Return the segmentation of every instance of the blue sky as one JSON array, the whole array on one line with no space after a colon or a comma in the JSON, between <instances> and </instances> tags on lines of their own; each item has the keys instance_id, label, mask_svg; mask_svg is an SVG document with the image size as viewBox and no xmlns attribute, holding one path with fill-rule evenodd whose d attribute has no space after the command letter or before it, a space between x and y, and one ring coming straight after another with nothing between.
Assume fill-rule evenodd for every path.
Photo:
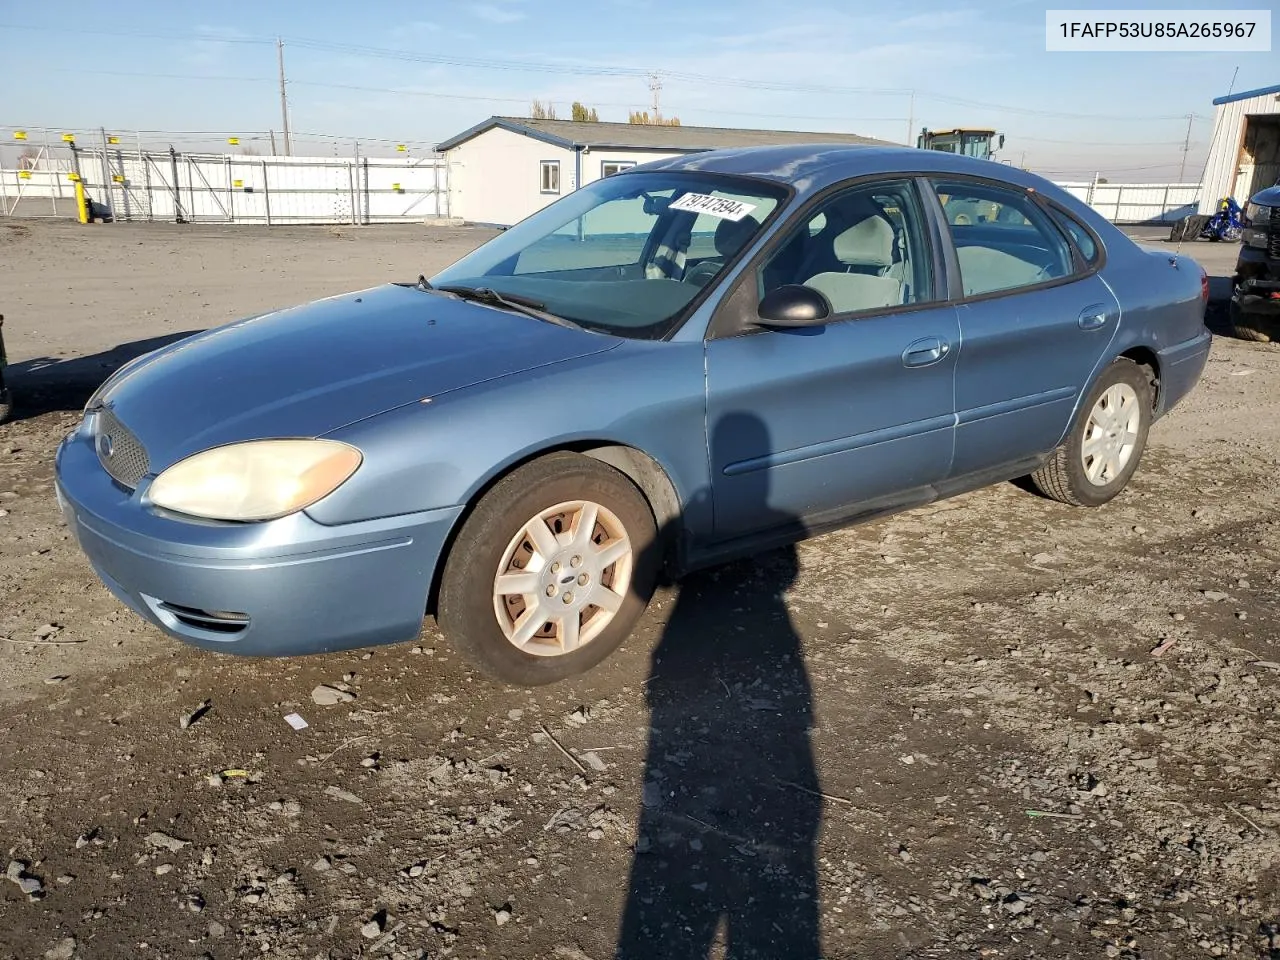
<instances>
[{"instance_id":1,"label":"blue sky","mask_svg":"<svg viewBox=\"0 0 1280 960\"><path fill-rule=\"evenodd\" d=\"M526 115L532 97L555 102L564 116L574 98L598 107L603 120L625 120L628 107L645 108L651 96L644 71L663 73L663 109L690 124L855 132L903 142L922 126L989 125L1007 134L1004 157L1062 179L1102 172L1113 180L1164 180L1178 176L1188 114L1195 114L1184 179L1198 179L1212 125L1212 100L1233 85L1236 91L1280 83L1280 45L1270 53L1146 54L1045 53L1044 25L1046 5L1014 0L904 0L895 4L824 0L594 0L438 0L434 4L371 0L362 4L283 0L189 4L153 0L66 0L57 4L0 5L0 54L6 93L0 115L5 159L12 156L11 127L94 130L103 125L129 142L133 129L179 132L145 134L147 146L216 147L224 134L247 138L281 126L273 36L284 36L295 153L349 154L356 137L372 152L393 151L395 141L427 146L494 114ZM1169 1L1124 3L1124 8L1204 9ZM1244 1L1217 7L1273 9L1277 2Z\"/></svg>"}]
</instances>

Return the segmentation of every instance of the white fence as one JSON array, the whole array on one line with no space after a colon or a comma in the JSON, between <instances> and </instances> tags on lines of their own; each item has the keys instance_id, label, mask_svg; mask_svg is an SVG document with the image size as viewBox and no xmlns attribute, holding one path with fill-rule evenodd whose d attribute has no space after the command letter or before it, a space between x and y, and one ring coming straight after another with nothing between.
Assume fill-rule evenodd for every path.
<instances>
[{"instance_id":1,"label":"white fence","mask_svg":"<svg viewBox=\"0 0 1280 960\"><path fill-rule=\"evenodd\" d=\"M278 224L311 224L409 222L451 217L448 162L439 154L404 159L253 156L70 148L58 158L43 148L29 169L0 169L0 215L35 217L75 217L76 212L73 175L80 175L96 209L108 208L117 220ZM1096 180L1058 183L1116 224L1171 224L1197 211L1200 184L1107 183Z\"/></svg>"},{"instance_id":2,"label":"white fence","mask_svg":"<svg viewBox=\"0 0 1280 960\"><path fill-rule=\"evenodd\" d=\"M1059 182L1058 185L1088 204L1113 223L1131 225L1172 223L1197 212L1201 184L1126 184L1091 181L1081 182Z\"/></svg>"},{"instance_id":3,"label":"white fence","mask_svg":"<svg viewBox=\"0 0 1280 960\"><path fill-rule=\"evenodd\" d=\"M70 217L76 216L73 175L81 178L96 211L107 207L115 220L281 224L309 224L415 222L449 216L448 167L442 155L408 159L285 157L260 157L211 154L148 153L139 151L76 150L66 158L39 157L30 170L0 170L0 210L4 215Z\"/></svg>"}]
</instances>

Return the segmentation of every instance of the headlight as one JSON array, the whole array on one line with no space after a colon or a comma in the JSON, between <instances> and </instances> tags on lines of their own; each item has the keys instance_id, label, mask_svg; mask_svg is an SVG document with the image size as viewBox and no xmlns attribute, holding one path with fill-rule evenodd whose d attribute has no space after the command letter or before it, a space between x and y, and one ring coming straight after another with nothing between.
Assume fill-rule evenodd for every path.
<instances>
[{"instance_id":1,"label":"headlight","mask_svg":"<svg viewBox=\"0 0 1280 960\"><path fill-rule=\"evenodd\" d=\"M1245 213L1245 219L1255 224L1261 221L1265 221L1269 219L1272 211L1271 207L1250 202L1246 204Z\"/></svg>"},{"instance_id":2,"label":"headlight","mask_svg":"<svg viewBox=\"0 0 1280 960\"><path fill-rule=\"evenodd\" d=\"M192 456L166 469L152 484L147 495L153 504L171 511L203 518L239 521L260 521L278 518L299 511L332 493L354 473L363 460L360 452L347 444L328 440L278 439L246 442L214 448Z\"/></svg>"}]
</instances>

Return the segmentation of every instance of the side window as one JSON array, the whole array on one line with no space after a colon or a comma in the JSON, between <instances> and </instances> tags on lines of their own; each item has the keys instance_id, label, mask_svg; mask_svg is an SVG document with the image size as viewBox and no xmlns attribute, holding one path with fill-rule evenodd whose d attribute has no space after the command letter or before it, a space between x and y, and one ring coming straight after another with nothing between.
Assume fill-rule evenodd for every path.
<instances>
[{"instance_id":1,"label":"side window","mask_svg":"<svg viewBox=\"0 0 1280 960\"><path fill-rule=\"evenodd\" d=\"M1088 264L1093 265L1097 263L1099 258L1099 250L1096 242L1086 228L1073 217L1056 207L1051 207L1051 213L1053 218L1063 231L1070 235L1077 248Z\"/></svg>"},{"instance_id":2,"label":"side window","mask_svg":"<svg viewBox=\"0 0 1280 960\"><path fill-rule=\"evenodd\" d=\"M635 163L630 161L603 161L601 167L601 174L602 178L611 176L635 166Z\"/></svg>"},{"instance_id":3,"label":"side window","mask_svg":"<svg viewBox=\"0 0 1280 960\"><path fill-rule=\"evenodd\" d=\"M804 219L759 270L759 297L786 284L803 284L823 292L838 315L926 302L934 299L931 264L920 201L911 180L878 183L845 191L825 202Z\"/></svg>"},{"instance_id":4,"label":"side window","mask_svg":"<svg viewBox=\"0 0 1280 960\"><path fill-rule=\"evenodd\" d=\"M540 192L546 194L560 194L560 168L559 161L540 161Z\"/></svg>"},{"instance_id":5,"label":"side window","mask_svg":"<svg viewBox=\"0 0 1280 960\"><path fill-rule=\"evenodd\" d=\"M955 182L935 182L934 186L942 205L957 254L965 296L975 296L1039 284L1070 275L1073 270L1071 249L1063 236L1046 215L1027 195L1019 191L981 183Z\"/></svg>"}]
</instances>

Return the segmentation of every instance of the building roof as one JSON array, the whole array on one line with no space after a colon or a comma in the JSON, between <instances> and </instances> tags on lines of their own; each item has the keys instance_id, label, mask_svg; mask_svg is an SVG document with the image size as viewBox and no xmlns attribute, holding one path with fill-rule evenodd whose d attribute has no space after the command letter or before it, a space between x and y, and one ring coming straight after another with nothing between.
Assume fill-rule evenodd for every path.
<instances>
[{"instance_id":1,"label":"building roof","mask_svg":"<svg viewBox=\"0 0 1280 960\"><path fill-rule=\"evenodd\" d=\"M570 149L580 146L593 148L646 149L685 152L696 152L731 147L815 143L887 145L891 142L852 134L709 127L556 120L495 116L437 145L437 151L443 152L493 128L501 128Z\"/></svg>"},{"instance_id":2,"label":"building roof","mask_svg":"<svg viewBox=\"0 0 1280 960\"><path fill-rule=\"evenodd\" d=\"M1215 106L1270 94L1280 94L1280 84L1232 94L1214 99L1212 102Z\"/></svg>"}]
</instances>

